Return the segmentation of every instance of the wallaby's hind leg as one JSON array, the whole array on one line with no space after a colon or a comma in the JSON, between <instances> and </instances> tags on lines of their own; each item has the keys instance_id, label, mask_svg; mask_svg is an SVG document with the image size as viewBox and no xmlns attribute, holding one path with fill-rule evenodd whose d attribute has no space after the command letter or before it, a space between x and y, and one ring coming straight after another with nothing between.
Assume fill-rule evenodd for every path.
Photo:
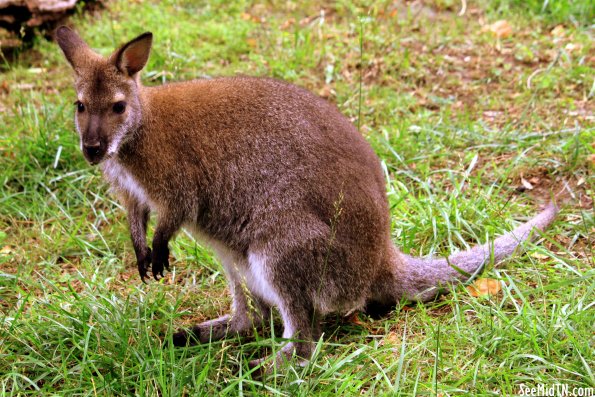
<instances>
[{"instance_id":1,"label":"wallaby's hind leg","mask_svg":"<svg viewBox=\"0 0 595 397\"><path fill-rule=\"evenodd\" d=\"M314 317L314 313L311 309L303 308L298 308L294 306L285 306L279 309L283 320L284 329L282 337L291 341L284 345L281 350L277 352L271 364L277 368L288 362L292 358L294 354L298 357L299 363L303 365L309 361L312 355L314 348L314 334L318 326L313 326L313 322L319 323ZM254 368L264 363L268 358L263 358L250 361L249 366Z\"/></svg>"},{"instance_id":2,"label":"wallaby's hind leg","mask_svg":"<svg viewBox=\"0 0 595 397\"><path fill-rule=\"evenodd\" d=\"M173 335L173 344L176 346L185 346L200 343L205 343L226 338L229 335L248 335L257 328L261 327L269 316L270 310L267 304L260 299L247 294L248 290L239 273L236 267L238 265L237 261L227 260L229 258L221 257L225 268L232 299L232 313L199 324L193 327L189 330L183 330Z\"/></svg>"},{"instance_id":3,"label":"wallaby's hind leg","mask_svg":"<svg viewBox=\"0 0 595 397\"><path fill-rule=\"evenodd\" d=\"M310 294L303 282L305 280L294 276L291 272L287 273L288 269L296 269L293 262L297 258L281 257L277 262L263 253L249 255L250 268L253 276L260 280L252 285L261 288L253 293L261 295L276 305L282 318L284 329L282 337L290 340L274 357L272 365L279 367L288 361L294 354L299 357L302 363L307 362L312 356L314 344L314 339L319 337L320 333L319 323ZM254 368L266 361L266 358L250 361L250 367ZM297 260L303 260L302 256Z\"/></svg>"}]
</instances>

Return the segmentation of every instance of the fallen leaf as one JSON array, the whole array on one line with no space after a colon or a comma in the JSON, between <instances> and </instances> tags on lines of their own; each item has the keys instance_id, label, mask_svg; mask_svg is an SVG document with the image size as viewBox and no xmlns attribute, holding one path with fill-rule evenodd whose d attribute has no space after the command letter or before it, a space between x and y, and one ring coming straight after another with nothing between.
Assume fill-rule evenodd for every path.
<instances>
[{"instance_id":1,"label":"fallen leaf","mask_svg":"<svg viewBox=\"0 0 595 397\"><path fill-rule=\"evenodd\" d=\"M570 53L577 51L580 51L582 48L581 44L569 43L565 46L565 50Z\"/></svg>"},{"instance_id":2,"label":"fallen leaf","mask_svg":"<svg viewBox=\"0 0 595 397\"><path fill-rule=\"evenodd\" d=\"M533 189L533 185L528 181L521 177L521 183L527 190L531 190Z\"/></svg>"},{"instance_id":3,"label":"fallen leaf","mask_svg":"<svg viewBox=\"0 0 595 397\"><path fill-rule=\"evenodd\" d=\"M501 289L501 284L499 280L492 279L486 278L478 278L473 284L466 287L470 294L475 297L490 295L496 295Z\"/></svg>"},{"instance_id":4,"label":"fallen leaf","mask_svg":"<svg viewBox=\"0 0 595 397\"><path fill-rule=\"evenodd\" d=\"M565 29L563 25L558 25L550 32L552 36L553 36L556 38L561 38L565 36Z\"/></svg>"},{"instance_id":5,"label":"fallen leaf","mask_svg":"<svg viewBox=\"0 0 595 397\"><path fill-rule=\"evenodd\" d=\"M531 257L538 259L547 259L550 257L546 255L536 252L535 252L531 254Z\"/></svg>"},{"instance_id":6,"label":"fallen leaf","mask_svg":"<svg viewBox=\"0 0 595 397\"><path fill-rule=\"evenodd\" d=\"M320 14L315 14L317 15L309 16L304 18L299 21L299 25L302 27L304 27L314 21L320 17Z\"/></svg>"},{"instance_id":7,"label":"fallen leaf","mask_svg":"<svg viewBox=\"0 0 595 397\"><path fill-rule=\"evenodd\" d=\"M257 44L257 40L254 38L248 38L246 41L249 47L254 48L256 48L258 43Z\"/></svg>"},{"instance_id":8,"label":"fallen leaf","mask_svg":"<svg viewBox=\"0 0 595 397\"><path fill-rule=\"evenodd\" d=\"M359 312L358 311L354 311L347 319L350 323L358 325L364 325L364 322L361 321L359 316Z\"/></svg>"},{"instance_id":9,"label":"fallen leaf","mask_svg":"<svg viewBox=\"0 0 595 397\"><path fill-rule=\"evenodd\" d=\"M511 36L513 32L512 28L508 21L504 20L499 20L491 24L484 26L481 31L487 31L493 33L496 37L501 38L505 38Z\"/></svg>"},{"instance_id":10,"label":"fallen leaf","mask_svg":"<svg viewBox=\"0 0 595 397\"><path fill-rule=\"evenodd\" d=\"M400 343L401 339L395 332L391 332L386 335L385 340L388 343L392 345L397 345Z\"/></svg>"},{"instance_id":11,"label":"fallen leaf","mask_svg":"<svg viewBox=\"0 0 595 397\"><path fill-rule=\"evenodd\" d=\"M496 111L488 110L483 112L484 117L485 117L493 121L499 117L504 113L500 111Z\"/></svg>"},{"instance_id":12,"label":"fallen leaf","mask_svg":"<svg viewBox=\"0 0 595 397\"><path fill-rule=\"evenodd\" d=\"M35 88L35 86L34 84L24 83L20 83L13 86L13 88L14 88L22 90L27 90Z\"/></svg>"},{"instance_id":13,"label":"fallen leaf","mask_svg":"<svg viewBox=\"0 0 595 397\"><path fill-rule=\"evenodd\" d=\"M6 245L0 250L0 254L4 255L8 255L8 254L12 253L12 247L8 245Z\"/></svg>"},{"instance_id":14,"label":"fallen leaf","mask_svg":"<svg viewBox=\"0 0 595 397\"><path fill-rule=\"evenodd\" d=\"M333 92L332 93L332 89L329 85L325 85L318 91L318 95L323 98L327 99L331 97Z\"/></svg>"},{"instance_id":15,"label":"fallen leaf","mask_svg":"<svg viewBox=\"0 0 595 397\"><path fill-rule=\"evenodd\" d=\"M280 26L281 31L282 30L284 30L295 24L295 19L293 18L291 18L287 20Z\"/></svg>"}]
</instances>

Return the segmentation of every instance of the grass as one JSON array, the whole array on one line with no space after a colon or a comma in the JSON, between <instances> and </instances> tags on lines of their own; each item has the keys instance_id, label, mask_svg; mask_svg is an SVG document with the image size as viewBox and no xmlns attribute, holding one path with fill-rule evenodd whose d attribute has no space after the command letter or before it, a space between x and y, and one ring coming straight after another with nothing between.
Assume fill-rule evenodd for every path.
<instances>
[{"instance_id":1,"label":"grass","mask_svg":"<svg viewBox=\"0 0 595 397\"><path fill-rule=\"evenodd\" d=\"M547 24L571 23L577 25L587 26L595 21L595 3L591 0L582 1L562 0L548 0L544 1L538 0L496 0L491 3L493 9L498 12L504 12L511 8L518 12L522 12L536 15L540 19Z\"/></svg>"},{"instance_id":2,"label":"grass","mask_svg":"<svg viewBox=\"0 0 595 397\"><path fill-rule=\"evenodd\" d=\"M325 337L309 367L293 367L262 382L253 379L245 364L283 344L275 327L252 340L230 340L177 350L162 343L175 330L229 311L222 269L210 253L182 232L172 245L173 272L161 282L142 285L138 278L122 208L110 197L98 171L84 163L73 126L71 72L55 44L39 39L31 50L2 61L0 84L0 395L403 395L509 395L519 393L520 387L566 383L574 387L595 387L595 275L593 253L594 70L591 0L568 2L470 2L460 17L460 2L437 0L421 3L339 2L322 10L315 2L254 4L242 1L197 2L172 0L159 2L109 1L107 10L75 16L71 21L93 47L105 54L122 42L148 29L155 33L155 45L144 79L148 85L203 76L244 74L272 76L294 82L330 99L355 122L382 159L392 214L394 239L406 253L443 255L503 233L535 212L554 192L565 191L565 208L547 233L496 268L489 268L484 276L501 280L504 288L498 295L476 299L460 286L430 305L399 305L381 319L359 314L356 321L333 315L324 321ZM498 39L481 28L497 19L507 19L513 28L512 36ZM562 34L551 32L555 24L563 24ZM534 187L522 193L523 179Z\"/></svg>"}]
</instances>

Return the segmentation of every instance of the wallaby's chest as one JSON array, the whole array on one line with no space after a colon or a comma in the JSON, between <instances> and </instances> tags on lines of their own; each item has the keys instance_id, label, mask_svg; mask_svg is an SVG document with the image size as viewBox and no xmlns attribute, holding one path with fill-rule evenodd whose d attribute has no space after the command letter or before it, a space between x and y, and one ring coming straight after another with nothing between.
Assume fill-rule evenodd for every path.
<instances>
[{"instance_id":1,"label":"wallaby's chest","mask_svg":"<svg viewBox=\"0 0 595 397\"><path fill-rule=\"evenodd\" d=\"M116 192L125 194L126 195L140 203L148 206L152 209L156 208L155 202L148 194L146 190L130 172L118 162L113 159L104 162L102 168L104 176L110 185Z\"/></svg>"}]
</instances>

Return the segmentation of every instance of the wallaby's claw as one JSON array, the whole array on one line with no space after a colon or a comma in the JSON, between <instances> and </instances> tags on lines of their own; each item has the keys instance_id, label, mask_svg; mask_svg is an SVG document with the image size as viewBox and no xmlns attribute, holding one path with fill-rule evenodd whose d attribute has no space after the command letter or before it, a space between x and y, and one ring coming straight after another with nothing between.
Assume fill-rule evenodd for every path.
<instances>
[{"instance_id":1,"label":"wallaby's claw","mask_svg":"<svg viewBox=\"0 0 595 397\"><path fill-rule=\"evenodd\" d=\"M160 255L154 252L152 259L152 267L151 269L155 280L159 280L159 276L164 277L164 269L169 270L169 262L168 258L170 253L167 251Z\"/></svg>"},{"instance_id":2,"label":"wallaby's claw","mask_svg":"<svg viewBox=\"0 0 595 397\"><path fill-rule=\"evenodd\" d=\"M145 282L145 280L144 280L146 276L146 270L139 261L138 263L138 267L139 275L141 279L141 281Z\"/></svg>"},{"instance_id":3,"label":"wallaby's claw","mask_svg":"<svg viewBox=\"0 0 595 397\"><path fill-rule=\"evenodd\" d=\"M142 282L146 284L145 278L147 278L147 271L149 268L150 263L151 265L152 254L150 249L148 249L148 251L146 255L142 257L137 258L137 264L140 277Z\"/></svg>"},{"instance_id":4,"label":"wallaby's claw","mask_svg":"<svg viewBox=\"0 0 595 397\"><path fill-rule=\"evenodd\" d=\"M145 277L146 279L146 270L142 268L141 267L140 263L138 267L139 272L139 276L140 276L142 282L146 284Z\"/></svg>"}]
</instances>

